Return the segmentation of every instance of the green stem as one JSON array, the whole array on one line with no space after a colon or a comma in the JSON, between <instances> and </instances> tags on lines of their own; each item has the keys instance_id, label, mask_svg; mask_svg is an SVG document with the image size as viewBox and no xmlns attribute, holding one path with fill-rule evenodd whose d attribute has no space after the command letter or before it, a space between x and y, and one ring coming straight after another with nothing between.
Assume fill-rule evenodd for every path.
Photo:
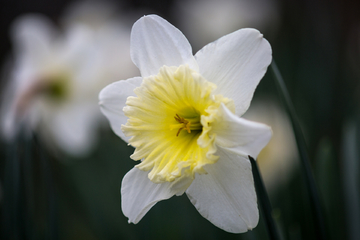
<instances>
[{"instance_id":1,"label":"green stem","mask_svg":"<svg viewBox=\"0 0 360 240\"><path fill-rule=\"evenodd\" d=\"M37 141L38 147L38 149L40 157L39 158L41 162L43 175L43 179L45 183L45 187L47 196L47 201L48 205L47 214L49 237L49 239L54 240L55 240L59 239L58 234L58 218L56 194L54 183L53 174L50 161L51 160L47 154L46 149L44 149Z\"/></svg>"},{"instance_id":2,"label":"green stem","mask_svg":"<svg viewBox=\"0 0 360 240\"><path fill-rule=\"evenodd\" d=\"M256 161L250 156L248 156L251 163L254 180L257 194L259 203L264 214L265 221L268 232L270 239L271 240L280 240L279 235L274 221L272 217L272 208L262 179Z\"/></svg>"},{"instance_id":3,"label":"green stem","mask_svg":"<svg viewBox=\"0 0 360 240\"><path fill-rule=\"evenodd\" d=\"M303 169L303 172L305 175L306 184L309 190L312 208L315 219L317 239L322 240L326 240L325 231L325 226L320 203L319 196L312 171L305 141L298 119L288 92L282 77L274 60L271 62L271 67L275 77L275 81L276 85L288 112L291 121L295 136Z\"/></svg>"}]
</instances>

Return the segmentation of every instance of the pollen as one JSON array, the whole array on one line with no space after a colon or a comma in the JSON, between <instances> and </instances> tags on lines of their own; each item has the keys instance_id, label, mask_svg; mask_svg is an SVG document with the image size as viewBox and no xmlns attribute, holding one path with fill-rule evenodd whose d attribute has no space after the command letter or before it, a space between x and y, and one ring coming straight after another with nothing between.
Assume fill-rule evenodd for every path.
<instances>
[{"instance_id":1,"label":"pollen","mask_svg":"<svg viewBox=\"0 0 360 240\"><path fill-rule=\"evenodd\" d=\"M178 178L185 177L194 178L196 172L200 174L206 173L203 167L208 164L214 164L217 160L215 142L215 137L211 132L211 122L216 120L217 110L221 103L227 104L233 101L218 95L213 95L216 86L186 65L175 67L163 66L157 75L144 78L141 86L134 90L136 96L128 97L124 111L128 119L127 123L121 127L126 136L131 137L128 143L136 149L130 157L135 160L143 160L137 166L140 170L149 171L148 178L155 183L171 182Z\"/></svg>"}]
</instances>

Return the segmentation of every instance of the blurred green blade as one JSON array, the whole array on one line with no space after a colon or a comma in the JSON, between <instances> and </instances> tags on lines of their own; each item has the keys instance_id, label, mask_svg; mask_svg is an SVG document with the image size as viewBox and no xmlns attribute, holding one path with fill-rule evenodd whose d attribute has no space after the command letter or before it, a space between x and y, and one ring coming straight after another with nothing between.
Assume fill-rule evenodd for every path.
<instances>
[{"instance_id":1,"label":"blurred green blade","mask_svg":"<svg viewBox=\"0 0 360 240\"><path fill-rule=\"evenodd\" d=\"M268 196L262 179L256 162L251 156L248 156L249 159L251 163L254 180L257 194L259 202L263 211L266 225L268 231L269 237L272 240L280 240L279 235L274 221L272 217L272 209L269 198Z\"/></svg>"}]
</instances>

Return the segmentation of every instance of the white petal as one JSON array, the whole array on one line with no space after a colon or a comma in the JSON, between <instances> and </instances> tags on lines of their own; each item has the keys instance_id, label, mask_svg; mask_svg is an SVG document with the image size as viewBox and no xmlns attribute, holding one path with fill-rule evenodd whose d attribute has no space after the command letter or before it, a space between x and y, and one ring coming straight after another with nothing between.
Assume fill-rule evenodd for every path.
<instances>
[{"instance_id":1,"label":"white petal","mask_svg":"<svg viewBox=\"0 0 360 240\"><path fill-rule=\"evenodd\" d=\"M197 64L195 59L193 56L191 47L185 36L176 28L164 19L155 15L150 15L140 18L134 25L131 34L131 57L136 66L140 69L141 75L145 77L158 74L159 70L163 65L172 66L177 66L187 64L194 70L198 70Z\"/></svg>"},{"instance_id":2,"label":"white petal","mask_svg":"<svg viewBox=\"0 0 360 240\"><path fill-rule=\"evenodd\" d=\"M196 175L193 182L186 192L190 200L202 216L207 219L216 226L228 232L237 233L245 232L249 229L253 229L257 224L259 219L259 215L250 161L246 158L225 150L220 147L217 152L220 157L217 163L205 166L205 170L209 173L202 175Z\"/></svg>"},{"instance_id":3,"label":"white petal","mask_svg":"<svg viewBox=\"0 0 360 240\"><path fill-rule=\"evenodd\" d=\"M96 43L94 37L94 32L89 28L84 25L80 24L76 25L75 24L65 30L63 40L61 48L57 50L62 52L58 53L59 60L61 59L64 63L62 64L68 64L70 69L74 68L79 68L79 63L84 64L83 61L90 61L94 56L94 52L96 47ZM102 65L100 65L96 68L101 68Z\"/></svg>"},{"instance_id":4,"label":"white petal","mask_svg":"<svg viewBox=\"0 0 360 240\"><path fill-rule=\"evenodd\" d=\"M160 184L156 184L150 181L148 177L148 172L142 171L135 167L124 176L121 187L121 203L123 214L129 218L129 223L138 223L147 212L159 201L167 199L175 195L182 195L191 183L192 179L182 179L183 181L166 182Z\"/></svg>"},{"instance_id":5,"label":"white petal","mask_svg":"<svg viewBox=\"0 0 360 240\"><path fill-rule=\"evenodd\" d=\"M123 109L126 105L127 97L132 96L136 96L133 90L137 87L141 85L142 81L142 77L136 77L125 80L123 80L110 84L103 89L102 90L99 95L99 102L100 108L102 112L108 119L110 123L112 130L120 137L125 141L128 142L129 138L125 136L121 129L121 125L127 123L127 118L124 114Z\"/></svg>"},{"instance_id":6,"label":"white petal","mask_svg":"<svg viewBox=\"0 0 360 240\"><path fill-rule=\"evenodd\" d=\"M243 118L240 118L227 109L223 103L219 108L219 118L212 125L212 133L216 134L216 138L215 143L219 146L227 148L232 151L242 155L246 157L249 155L256 159L260 151L267 145L271 138L272 134L271 128L267 125L247 120Z\"/></svg>"},{"instance_id":7,"label":"white petal","mask_svg":"<svg viewBox=\"0 0 360 240\"><path fill-rule=\"evenodd\" d=\"M69 104L66 108L57 110L52 117L54 119L45 120L43 121L47 122L49 130L51 131L55 141L60 148L69 154L77 156L80 156L88 153L94 145L96 138L96 129L95 127L101 113L97 107L91 104L87 103L72 103L74 104Z\"/></svg>"},{"instance_id":8,"label":"white petal","mask_svg":"<svg viewBox=\"0 0 360 240\"><path fill-rule=\"evenodd\" d=\"M233 99L235 103L237 115L241 116L248 108L254 93L256 87L261 79L264 75L272 59L272 51L270 45L256 29L242 29L223 37L214 42L207 45L197 53L195 56L199 65L199 71L207 80L216 84L218 87L214 93L221 94L225 97Z\"/></svg>"},{"instance_id":9,"label":"white petal","mask_svg":"<svg viewBox=\"0 0 360 240\"><path fill-rule=\"evenodd\" d=\"M51 45L56 35L55 29L53 25L50 20L43 16L38 14L29 14L22 17L18 18L15 22L12 27L12 38L16 44L14 49L19 58L28 57L30 61L34 62L38 62L42 60L44 56L48 54L51 49Z\"/></svg>"}]
</instances>

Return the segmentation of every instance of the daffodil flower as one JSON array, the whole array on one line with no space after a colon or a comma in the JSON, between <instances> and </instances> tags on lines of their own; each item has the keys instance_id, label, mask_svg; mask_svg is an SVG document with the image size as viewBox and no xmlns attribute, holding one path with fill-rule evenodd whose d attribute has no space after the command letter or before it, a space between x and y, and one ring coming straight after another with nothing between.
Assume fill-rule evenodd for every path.
<instances>
[{"instance_id":1,"label":"daffodil flower","mask_svg":"<svg viewBox=\"0 0 360 240\"><path fill-rule=\"evenodd\" d=\"M218 227L226 231L236 233L244 232L255 227L259 218L255 189L248 155L256 158L261 149L267 144L271 137L271 129L266 125L249 121L239 117L247 110L255 89L271 61L271 47L258 31L253 29L242 29L225 36L206 46L193 56L190 44L180 31L165 20L155 15L149 15L141 18L133 25L131 36L131 57L136 66L140 69L141 77L136 77L110 84L101 91L99 96L101 109L109 121L114 132L136 149L130 158L142 161L128 172L123 179L121 188L122 210L132 223L137 223L157 202L185 192L200 214Z\"/></svg>"}]
</instances>

